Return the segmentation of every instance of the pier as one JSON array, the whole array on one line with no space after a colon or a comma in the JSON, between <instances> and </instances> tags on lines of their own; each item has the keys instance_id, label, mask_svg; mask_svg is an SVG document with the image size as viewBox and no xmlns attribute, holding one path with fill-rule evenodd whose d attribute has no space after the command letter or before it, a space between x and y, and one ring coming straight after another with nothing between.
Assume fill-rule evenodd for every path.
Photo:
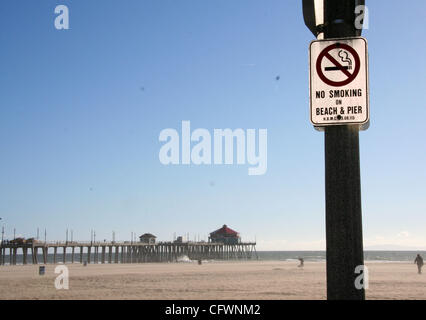
<instances>
[{"instance_id":1,"label":"pier","mask_svg":"<svg viewBox=\"0 0 426 320\"><path fill-rule=\"evenodd\" d=\"M20 243L2 242L0 249L0 265L8 264L13 265L17 265L17 256L22 254L22 264L57 263L73 263L77 262L81 263L85 262L89 263L136 263L159 262L177 262L180 257L186 256L191 260L242 260L257 259L256 242L241 242L230 244L210 242L160 242L151 244L147 243L126 241L124 242L57 242L51 243L36 241L30 243ZM53 256L53 260L48 258L49 254ZM70 256L70 260L66 258Z\"/></svg>"}]
</instances>

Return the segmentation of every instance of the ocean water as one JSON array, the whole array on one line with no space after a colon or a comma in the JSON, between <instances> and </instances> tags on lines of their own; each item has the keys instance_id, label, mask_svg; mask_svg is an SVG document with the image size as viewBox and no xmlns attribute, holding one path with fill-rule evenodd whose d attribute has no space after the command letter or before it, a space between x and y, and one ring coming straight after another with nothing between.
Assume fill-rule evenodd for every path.
<instances>
[{"instance_id":1,"label":"ocean water","mask_svg":"<svg viewBox=\"0 0 426 320\"><path fill-rule=\"evenodd\" d=\"M260 260L267 260L290 261L298 261L299 257L304 259L306 261L326 261L326 251L258 251L257 253ZM412 261L414 264L414 260L417 254L419 254L425 258L426 258L426 251L364 251L364 261L387 262L408 262Z\"/></svg>"},{"instance_id":2,"label":"ocean water","mask_svg":"<svg viewBox=\"0 0 426 320\"><path fill-rule=\"evenodd\" d=\"M326 260L326 251L257 251L257 256L259 260L268 261L293 261L298 262L298 258L303 258L305 262L312 261L317 261L321 262ZM417 254L419 254L426 258L426 251L364 251L364 261L385 262L409 262L414 263L414 260ZM180 256L177 262L186 262L188 263L197 261L191 260L186 256ZM62 252L58 252L57 263L62 263L63 259ZM66 253L66 263L71 263L72 258L70 253ZM23 260L21 254L17 254L17 264L22 264ZM80 259L79 253L75 253L74 263L79 263ZM48 263L53 263L53 254L48 254ZM42 254L38 254L39 265L43 262ZM5 257L5 265L8 265L10 260L8 254ZM28 264L31 264L32 259L30 253L27 257ZM83 261L87 261L87 253L83 253ZM251 259L255 260L257 258L254 252ZM93 263L94 257L92 254L91 262ZM112 259L114 262L114 254ZM207 260L211 262L215 260Z\"/></svg>"}]
</instances>

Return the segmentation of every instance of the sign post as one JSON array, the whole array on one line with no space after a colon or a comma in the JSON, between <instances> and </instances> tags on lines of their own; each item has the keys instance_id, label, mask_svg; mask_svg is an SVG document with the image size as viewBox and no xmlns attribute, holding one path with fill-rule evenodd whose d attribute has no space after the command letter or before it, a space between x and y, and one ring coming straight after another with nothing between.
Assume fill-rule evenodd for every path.
<instances>
[{"instance_id":1,"label":"sign post","mask_svg":"<svg viewBox=\"0 0 426 320\"><path fill-rule=\"evenodd\" d=\"M364 4L364 0L303 0L304 18L308 27L317 38L334 39L330 41L315 41L311 43L311 121L316 128L325 132L325 176L327 275L327 300L365 300L365 292L363 287L356 286L357 278L361 275L356 273L364 265L362 233L361 200L359 147L359 129L367 129L369 121L368 98L368 71L366 49L366 41L359 37L362 31L355 27L355 9L357 5ZM322 22L316 24L314 19L318 16L322 16ZM321 1L320 12L314 7Z\"/></svg>"}]
</instances>

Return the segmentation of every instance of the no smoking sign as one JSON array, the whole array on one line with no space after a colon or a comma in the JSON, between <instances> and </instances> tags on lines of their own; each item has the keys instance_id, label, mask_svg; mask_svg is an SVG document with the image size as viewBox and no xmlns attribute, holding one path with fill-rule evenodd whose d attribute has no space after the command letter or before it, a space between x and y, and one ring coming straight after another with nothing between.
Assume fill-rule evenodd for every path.
<instances>
[{"instance_id":1,"label":"no smoking sign","mask_svg":"<svg viewBox=\"0 0 426 320\"><path fill-rule=\"evenodd\" d=\"M361 129L368 129L369 120L368 64L367 42L364 38L350 38L327 40L320 40L311 42L310 47L310 95L311 121L314 126L318 128L331 125L342 125L359 124Z\"/></svg>"}]
</instances>

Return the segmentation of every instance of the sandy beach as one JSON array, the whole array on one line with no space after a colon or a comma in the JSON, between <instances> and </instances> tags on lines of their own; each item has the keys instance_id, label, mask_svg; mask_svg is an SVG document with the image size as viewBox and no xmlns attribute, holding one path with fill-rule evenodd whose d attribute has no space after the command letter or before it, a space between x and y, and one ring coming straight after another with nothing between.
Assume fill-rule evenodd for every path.
<instances>
[{"instance_id":1,"label":"sandy beach","mask_svg":"<svg viewBox=\"0 0 426 320\"><path fill-rule=\"evenodd\" d=\"M306 262L304 269L298 268L296 262L270 261L251 261L249 262L216 262L199 264L193 263L165 263L94 265L83 266L79 264L66 265L69 269L69 290L57 290L54 285L55 278L59 275L54 273L55 265L47 265L45 276L38 275L38 266L31 265L21 266L1 266L0 271L0 299L178 299L252 299L256 300L297 299L326 299L326 291L325 262ZM371 262L366 264L369 270L369 287L366 291L367 299L426 299L426 274L419 275L415 265L410 263L389 263Z\"/></svg>"}]
</instances>

